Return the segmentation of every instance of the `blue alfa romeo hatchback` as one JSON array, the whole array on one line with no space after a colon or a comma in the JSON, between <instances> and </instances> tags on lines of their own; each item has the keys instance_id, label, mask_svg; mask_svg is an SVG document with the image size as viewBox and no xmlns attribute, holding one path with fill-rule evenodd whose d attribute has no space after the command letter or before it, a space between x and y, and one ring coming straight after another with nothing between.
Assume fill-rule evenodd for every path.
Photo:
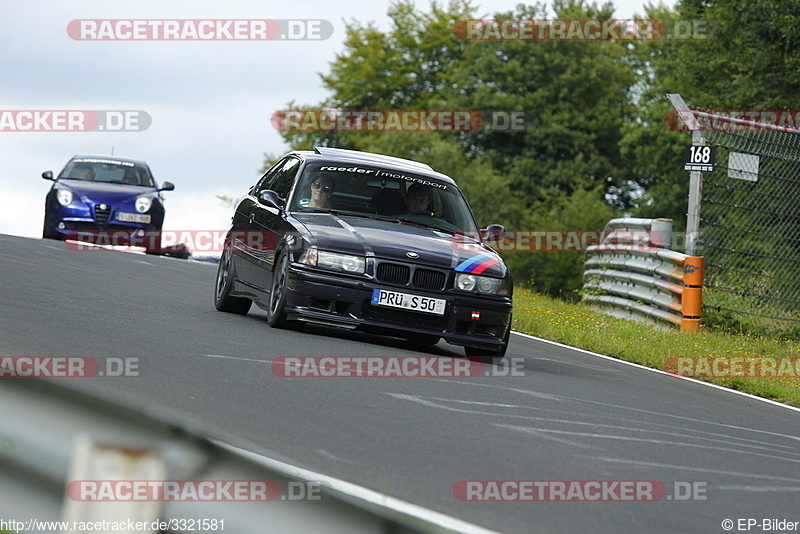
<instances>
[{"instance_id":1,"label":"blue alfa romeo hatchback","mask_svg":"<svg viewBox=\"0 0 800 534\"><path fill-rule=\"evenodd\" d=\"M79 234L112 236L115 245L142 244L148 252L160 252L160 236L165 214L161 192L174 190L174 184L165 181L161 187L157 185L147 164L141 161L110 156L74 156L55 179L51 170L41 174L43 178L55 182L46 197L43 238L60 239Z\"/></svg>"}]
</instances>

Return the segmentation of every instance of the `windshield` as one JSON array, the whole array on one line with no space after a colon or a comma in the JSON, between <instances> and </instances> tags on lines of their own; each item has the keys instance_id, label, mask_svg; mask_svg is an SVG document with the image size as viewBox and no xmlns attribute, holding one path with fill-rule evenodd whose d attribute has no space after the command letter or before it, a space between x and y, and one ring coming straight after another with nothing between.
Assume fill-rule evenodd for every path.
<instances>
[{"instance_id":1,"label":"windshield","mask_svg":"<svg viewBox=\"0 0 800 534\"><path fill-rule=\"evenodd\" d=\"M291 211L319 211L389 220L429 227L448 232L477 232L476 225L472 214L459 189L452 184L441 182L435 179L406 172L354 164L340 164L316 163L307 166L298 181L290 206Z\"/></svg>"},{"instance_id":2,"label":"windshield","mask_svg":"<svg viewBox=\"0 0 800 534\"><path fill-rule=\"evenodd\" d=\"M70 160L58 179L72 179L77 180L154 187L154 181L149 171L146 167L129 162L110 159L88 158Z\"/></svg>"}]
</instances>

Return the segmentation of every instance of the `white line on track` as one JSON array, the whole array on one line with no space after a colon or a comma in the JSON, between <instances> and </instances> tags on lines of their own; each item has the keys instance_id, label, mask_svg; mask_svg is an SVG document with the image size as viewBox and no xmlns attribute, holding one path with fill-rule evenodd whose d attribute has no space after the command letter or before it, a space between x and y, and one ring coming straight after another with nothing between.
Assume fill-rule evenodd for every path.
<instances>
[{"instance_id":1,"label":"white line on track","mask_svg":"<svg viewBox=\"0 0 800 534\"><path fill-rule=\"evenodd\" d=\"M270 364L271 362L267 360L263 360L246 358L234 356L223 355L209 354L202 355L209 358L224 359L241 361L245 361L263 364Z\"/></svg>"},{"instance_id":2,"label":"white line on track","mask_svg":"<svg viewBox=\"0 0 800 534\"><path fill-rule=\"evenodd\" d=\"M791 455L799 456L792 447L738 437L720 433L688 429L661 424L646 423L648 427L653 426L662 427L666 430L655 430L641 427L641 421L629 420L620 420L639 424L640 426L630 426L603 424L593 421L583 421L539 416L535 415L491 412L474 409L459 408L450 405L463 404L484 407L519 409L533 411L554 411L537 407L471 401L434 397L425 397L395 393L386 394L400 400L406 400L429 407L459 413L535 421L542 423L553 423L577 426L586 426L596 429L622 430L633 433L662 434L675 438L694 439L701 439L705 442L717 442L723 444L738 446L742 449L725 449L733 452L746 453L752 450L764 450L770 452L787 452ZM495 423L495 426L529 433L548 434L559 432L566 433L569 432ZM574 435L590 436L587 434L573 432ZM776 451L776 449L789 449L782 451ZM786 459L784 456L775 458ZM778 435L785 438L790 436Z\"/></svg>"},{"instance_id":3,"label":"white line on track","mask_svg":"<svg viewBox=\"0 0 800 534\"><path fill-rule=\"evenodd\" d=\"M747 451L714 445L706 445L681 441L641 438L642 437L623 436L595 433L538 428L534 428L503 424L495 424L495 426L525 433L543 433L606 440L625 441L647 443L658 445L666 445L717 451L756 456L794 463L800 463L800 459L795 459L751 451Z\"/></svg>"},{"instance_id":4,"label":"white line on track","mask_svg":"<svg viewBox=\"0 0 800 534\"><path fill-rule=\"evenodd\" d=\"M800 412L800 408L788 405L775 401L721 386L689 377L678 375L627 361L593 352L588 350L575 347L530 335L514 331L511 333L527 338L593 356L653 372L696 383L702 385L763 402L798 412Z\"/></svg>"},{"instance_id":5,"label":"white line on track","mask_svg":"<svg viewBox=\"0 0 800 534\"><path fill-rule=\"evenodd\" d=\"M618 463L650 468L653 467L660 468L664 468L672 470L691 471L703 473L727 475L734 476L778 481L799 482L797 478L771 476L770 475L747 473L736 471L723 470L698 467L692 467L687 465L658 463L605 457L576 455L575 457L610 463Z\"/></svg>"}]
</instances>

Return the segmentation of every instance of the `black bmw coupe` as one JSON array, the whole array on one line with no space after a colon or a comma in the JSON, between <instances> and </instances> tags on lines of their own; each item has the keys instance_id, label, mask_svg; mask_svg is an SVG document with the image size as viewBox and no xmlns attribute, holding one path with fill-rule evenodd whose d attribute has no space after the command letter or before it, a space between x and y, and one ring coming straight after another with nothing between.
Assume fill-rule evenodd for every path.
<instances>
[{"instance_id":1,"label":"black bmw coupe","mask_svg":"<svg viewBox=\"0 0 800 534\"><path fill-rule=\"evenodd\" d=\"M360 330L405 338L417 343L436 344L441 340L464 348L466 354L490 362L504 358L510 335L513 281L501 257L482 240L500 234L504 228L498 224L479 231L471 209L454 180L423 163L371 153L321 147L314 150L290 152L273 165L237 204L218 269L214 299L218 311L246 314L254 302L266 311L272 327L301 327L308 323Z\"/></svg>"}]
</instances>

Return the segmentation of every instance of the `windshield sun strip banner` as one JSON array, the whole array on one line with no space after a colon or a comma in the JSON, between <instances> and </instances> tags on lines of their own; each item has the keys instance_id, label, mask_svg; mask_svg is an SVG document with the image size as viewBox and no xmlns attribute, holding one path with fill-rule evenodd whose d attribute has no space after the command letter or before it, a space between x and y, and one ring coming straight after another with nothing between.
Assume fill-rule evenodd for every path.
<instances>
[{"instance_id":1,"label":"windshield sun strip banner","mask_svg":"<svg viewBox=\"0 0 800 534\"><path fill-rule=\"evenodd\" d=\"M81 158L71 160L75 163L90 163L111 164L132 167L134 166L134 163L124 161L107 159L91 158Z\"/></svg>"},{"instance_id":2,"label":"windshield sun strip banner","mask_svg":"<svg viewBox=\"0 0 800 534\"><path fill-rule=\"evenodd\" d=\"M398 170L394 170L375 168L366 168L357 164L348 164L344 163L340 164L325 163L315 169L310 169L322 172L342 172L360 174L367 176L378 178L401 180L417 183L447 191L451 190L447 184L438 181L432 178L418 176Z\"/></svg>"}]
</instances>

